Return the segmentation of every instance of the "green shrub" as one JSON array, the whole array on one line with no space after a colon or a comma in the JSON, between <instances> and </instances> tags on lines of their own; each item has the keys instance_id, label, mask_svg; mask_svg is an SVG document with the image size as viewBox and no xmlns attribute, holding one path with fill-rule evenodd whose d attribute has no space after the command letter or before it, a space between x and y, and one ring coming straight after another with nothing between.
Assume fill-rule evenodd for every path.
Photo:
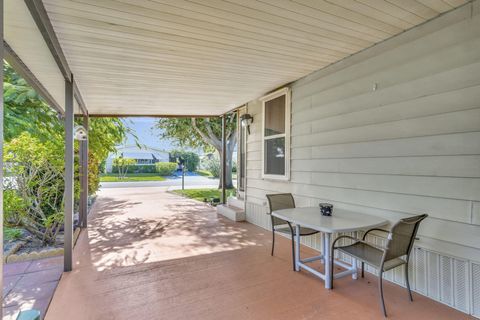
<instances>
[{"instance_id":1,"label":"green shrub","mask_svg":"<svg viewBox=\"0 0 480 320\"><path fill-rule=\"evenodd\" d=\"M214 157L211 159L205 160L204 162L204 166L206 170L210 172L213 177L218 178L220 177L221 168L221 164L219 159L217 158L219 157Z\"/></svg>"},{"instance_id":2,"label":"green shrub","mask_svg":"<svg viewBox=\"0 0 480 320\"><path fill-rule=\"evenodd\" d=\"M177 163L171 162L160 162L155 164L156 170L157 173L162 176L168 176L173 175L178 166Z\"/></svg>"},{"instance_id":3,"label":"green shrub","mask_svg":"<svg viewBox=\"0 0 480 320\"><path fill-rule=\"evenodd\" d=\"M196 153L192 152L185 151L179 150L175 150L170 152L170 161L173 162L177 162L181 158L184 162L187 170L191 172L195 172L199 166L200 160L199 156Z\"/></svg>"},{"instance_id":4,"label":"green shrub","mask_svg":"<svg viewBox=\"0 0 480 320\"><path fill-rule=\"evenodd\" d=\"M6 212L5 221L7 225L22 227L27 230L34 236L45 244L51 244L55 243L57 235L63 223L63 204L64 182L63 175L64 165L60 150L51 142L42 142L28 133L23 134L4 144L4 161L9 164L11 176L16 177L6 187L6 202L4 208Z\"/></svg>"},{"instance_id":5,"label":"green shrub","mask_svg":"<svg viewBox=\"0 0 480 320\"><path fill-rule=\"evenodd\" d=\"M22 236L22 230L18 228L14 228L4 227L3 231L4 233L4 239L8 241L13 240L20 239Z\"/></svg>"},{"instance_id":6,"label":"green shrub","mask_svg":"<svg viewBox=\"0 0 480 320\"><path fill-rule=\"evenodd\" d=\"M26 213L27 208L27 204L23 198L19 196L15 190L11 189L6 189L3 194L4 199L3 202L4 220L4 224L8 226L16 226L21 224L22 218Z\"/></svg>"}]
</instances>

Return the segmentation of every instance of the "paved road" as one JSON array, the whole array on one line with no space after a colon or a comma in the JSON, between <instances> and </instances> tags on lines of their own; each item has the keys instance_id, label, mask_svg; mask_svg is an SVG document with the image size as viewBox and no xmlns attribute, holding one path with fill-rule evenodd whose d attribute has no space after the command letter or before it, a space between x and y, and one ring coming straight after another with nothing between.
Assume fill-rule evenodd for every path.
<instances>
[{"instance_id":1,"label":"paved road","mask_svg":"<svg viewBox=\"0 0 480 320\"><path fill-rule=\"evenodd\" d=\"M101 182L101 188L121 188L144 187L171 187L171 189L176 189L181 187L182 183L181 177L177 178L170 178L164 181L151 181L129 182ZM219 183L219 179L210 178L202 176L185 176L185 188L214 188L218 187ZM233 183L236 185L236 181L234 179Z\"/></svg>"}]
</instances>

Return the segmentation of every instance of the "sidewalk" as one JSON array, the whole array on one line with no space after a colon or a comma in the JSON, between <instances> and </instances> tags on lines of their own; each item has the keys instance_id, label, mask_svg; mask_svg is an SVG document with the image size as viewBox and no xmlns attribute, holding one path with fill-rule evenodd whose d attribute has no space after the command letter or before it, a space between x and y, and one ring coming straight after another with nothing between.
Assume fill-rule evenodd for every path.
<instances>
[{"instance_id":1,"label":"sidewalk","mask_svg":"<svg viewBox=\"0 0 480 320\"><path fill-rule=\"evenodd\" d=\"M101 188L116 188L149 187L172 187L176 186L181 188L182 182L182 177L177 177L173 178L169 178L163 181L146 181L124 182L101 182ZM212 178L201 176L185 176L185 187L192 188L217 188L219 184L219 179Z\"/></svg>"}]
</instances>

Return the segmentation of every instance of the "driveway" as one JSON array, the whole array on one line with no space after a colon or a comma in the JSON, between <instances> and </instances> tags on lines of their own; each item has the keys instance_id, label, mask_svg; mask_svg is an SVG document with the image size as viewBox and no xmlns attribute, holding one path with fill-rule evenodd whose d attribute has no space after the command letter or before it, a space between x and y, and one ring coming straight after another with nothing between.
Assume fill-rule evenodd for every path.
<instances>
[{"instance_id":1,"label":"driveway","mask_svg":"<svg viewBox=\"0 0 480 320\"><path fill-rule=\"evenodd\" d=\"M181 188L182 182L182 177L171 177L166 180L162 181L150 181L128 182L101 182L101 188L127 188L150 187L172 187L168 189L176 189ZM185 188L217 188L219 185L219 179L202 176L185 176ZM236 180L234 180L232 184L236 185Z\"/></svg>"}]
</instances>

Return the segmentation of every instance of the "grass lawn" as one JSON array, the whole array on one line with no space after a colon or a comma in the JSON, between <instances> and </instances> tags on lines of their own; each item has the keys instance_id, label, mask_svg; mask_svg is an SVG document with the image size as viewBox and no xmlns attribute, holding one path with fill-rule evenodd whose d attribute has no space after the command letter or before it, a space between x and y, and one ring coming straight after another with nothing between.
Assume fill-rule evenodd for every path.
<instances>
[{"instance_id":1,"label":"grass lawn","mask_svg":"<svg viewBox=\"0 0 480 320\"><path fill-rule=\"evenodd\" d=\"M194 172L201 176L211 177L213 176L209 171L205 170L198 170Z\"/></svg>"},{"instance_id":2,"label":"grass lawn","mask_svg":"<svg viewBox=\"0 0 480 320\"><path fill-rule=\"evenodd\" d=\"M103 182L120 182L141 181L162 181L166 180L166 178L155 173L134 173L130 174L127 174L125 178L120 180L117 174L102 174L100 177L100 181Z\"/></svg>"},{"instance_id":3,"label":"grass lawn","mask_svg":"<svg viewBox=\"0 0 480 320\"><path fill-rule=\"evenodd\" d=\"M173 192L180 195L203 202L205 198L209 201L212 198L221 198L221 190L219 189L213 188L215 189L195 189L175 190L171 191ZM226 193L227 197L231 194L235 194L235 189L227 189Z\"/></svg>"},{"instance_id":4,"label":"grass lawn","mask_svg":"<svg viewBox=\"0 0 480 320\"><path fill-rule=\"evenodd\" d=\"M201 176L212 177L213 177L212 173L208 172L210 171L204 170L198 170L194 172ZM233 172L232 174L232 178L233 180L237 179L237 173Z\"/></svg>"}]
</instances>

